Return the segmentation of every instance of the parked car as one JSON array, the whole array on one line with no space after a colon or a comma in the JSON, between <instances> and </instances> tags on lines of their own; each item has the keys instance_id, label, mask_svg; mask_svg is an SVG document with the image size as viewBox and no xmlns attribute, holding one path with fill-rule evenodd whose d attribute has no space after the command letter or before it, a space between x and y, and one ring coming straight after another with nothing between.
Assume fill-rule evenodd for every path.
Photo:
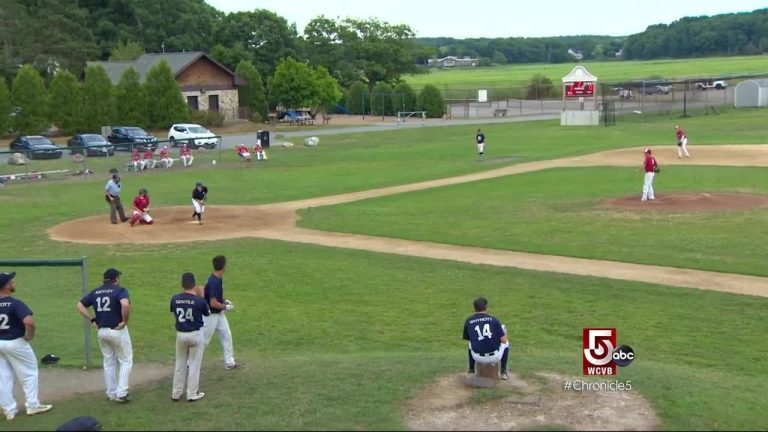
<instances>
[{"instance_id":1,"label":"parked car","mask_svg":"<svg viewBox=\"0 0 768 432\"><path fill-rule=\"evenodd\" d=\"M110 156L114 154L114 148L103 136L96 134L78 134L69 139L66 145L71 148L70 150L71 154L83 154L85 149L86 156Z\"/></svg>"},{"instance_id":2,"label":"parked car","mask_svg":"<svg viewBox=\"0 0 768 432\"><path fill-rule=\"evenodd\" d=\"M140 127L124 126L117 126L112 128L111 134L107 138L108 142L114 146L115 150L130 151L135 147L141 152L145 151L148 149L155 150L157 147L157 138L150 134Z\"/></svg>"},{"instance_id":3,"label":"parked car","mask_svg":"<svg viewBox=\"0 0 768 432\"><path fill-rule=\"evenodd\" d=\"M64 152L58 148L51 140L46 137L37 135L23 135L16 138L10 143L9 147L11 151L19 152L24 154L30 159L60 159Z\"/></svg>"},{"instance_id":4,"label":"parked car","mask_svg":"<svg viewBox=\"0 0 768 432\"><path fill-rule=\"evenodd\" d=\"M219 141L216 135L201 125L193 124L175 124L169 129L168 139L172 147L177 147L180 143L186 143L190 148L195 149L202 147L209 149L213 149L217 147Z\"/></svg>"},{"instance_id":5,"label":"parked car","mask_svg":"<svg viewBox=\"0 0 768 432\"><path fill-rule=\"evenodd\" d=\"M728 85L726 81L722 80L710 80L708 81L700 82L696 83L696 87L700 90L716 89L719 90L725 89Z\"/></svg>"},{"instance_id":6,"label":"parked car","mask_svg":"<svg viewBox=\"0 0 768 432\"><path fill-rule=\"evenodd\" d=\"M646 87L645 90L645 94L648 95L666 95L670 93L671 92L671 88L670 86L662 85L651 85L653 86Z\"/></svg>"}]
</instances>

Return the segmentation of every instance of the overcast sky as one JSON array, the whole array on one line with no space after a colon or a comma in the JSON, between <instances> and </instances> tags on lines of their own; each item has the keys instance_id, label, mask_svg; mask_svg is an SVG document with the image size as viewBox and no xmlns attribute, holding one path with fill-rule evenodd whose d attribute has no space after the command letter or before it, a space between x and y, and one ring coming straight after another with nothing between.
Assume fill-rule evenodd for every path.
<instances>
[{"instance_id":1,"label":"overcast sky","mask_svg":"<svg viewBox=\"0 0 768 432\"><path fill-rule=\"evenodd\" d=\"M477 37L532 37L589 34L610 35L626 35L641 32L650 24L669 23L682 17L748 11L768 7L765 0L585 0L579 2L556 0L376 0L338 1L326 0L205 0L210 4L223 12L245 11L261 8L270 10L286 18L290 24L295 22L300 33L308 22L315 16L368 18L375 17L393 24L408 24L421 37L445 36L458 38ZM577 3L584 6L568 6Z\"/></svg>"}]
</instances>

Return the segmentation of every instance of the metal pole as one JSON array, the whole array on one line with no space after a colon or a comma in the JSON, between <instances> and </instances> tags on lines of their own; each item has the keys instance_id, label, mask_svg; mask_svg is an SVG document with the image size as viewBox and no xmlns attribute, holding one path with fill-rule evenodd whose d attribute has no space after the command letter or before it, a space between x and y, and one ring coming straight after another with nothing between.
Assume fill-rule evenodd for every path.
<instances>
[{"instance_id":1,"label":"metal pole","mask_svg":"<svg viewBox=\"0 0 768 432\"><path fill-rule=\"evenodd\" d=\"M361 106L362 118L364 121L365 117L365 92L362 92L361 95Z\"/></svg>"},{"instance_id":2,"label":"metal pole","mask_svg":"<svg viewBox=\"0 0 768 432\"><path fill-rule=\"evenodd\" d=\"M86 366L90 368L92 365L92 347L91 334L90 327L91 323L83 318L84 328L85 345L86 353ZM81 269L82 273L82 292L84 296L88 294L88 279L87 275L88 273L87 258L83 256L82 261Z\"/></svg>"}]
</instances>

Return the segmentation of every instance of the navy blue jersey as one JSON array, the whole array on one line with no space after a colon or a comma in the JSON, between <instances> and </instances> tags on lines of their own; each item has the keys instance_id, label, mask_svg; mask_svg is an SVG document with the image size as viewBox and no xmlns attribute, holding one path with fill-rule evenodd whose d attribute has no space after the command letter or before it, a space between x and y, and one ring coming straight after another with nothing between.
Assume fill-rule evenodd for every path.
<instances>
[{"instance_id":1,"label":"navy blue jersey","mask_svg":"<svg viewBox=\"0 0 768 432\"><path fill-rule=\"evenodd\" d=\"M469 317L464 323L463 338L470 341L472 351L479 354L487 354L495 351L501 346L501 338L504 334L500 321L494 317L486 313L478 312Z\"/></svg>"},{"instance_id":2,"label":"navy blue jersey","mask_svg":"<svg viewBox=\"0 0 768 432\"><path fill-rule=\"evenodd\" d=\"M210 316L210 308L204 299L194 294L181 293L171 297L170 308L170 312L174 314L176 330L180 332L190 332L198 330L203 327L203 316Z\"/></svg>"},{"instance_id":3,"label":"navy blue jersey","mask_svg":"<svg viewBox=\"0 0 768 432\"><path fill-rule=\"evenodd\" d=\"M217 299L220 303L224 303L223 292L223 279L215 276L215 275L211 273L205 286L204 292L205 300L210 307L211 303L211 299L213 298ZM211 313L221 313L221 310L211 307Z\"/></svg>"},{"instance_id":4,"label":"navy blue jersey","mask_svg":"<svg viewBox=\"0 0 768 432\"><path fill-rule=\"evenodd\" d=\"M23 320L27 317L32 315L31 310L21 301L11 296L0 298L0 340L13 340L25 336L26 330Z\"/></svg>"},{"instance_id":5,"label":"navy blue jersey","mask_svg":"<svg viewBox=\"0 0 768 432\"><path fill-rule=\"evenodd\" d=\"M476 135L476 141L479 145L480 144L484 143L485 139L484 133L480 132Z\"/></svg>"},{"instance_id":6,"label":"navy blue jersey","mask_svg":"<svg viewBox=\"0 0 768 432\"><path fill-rule=\"evenodd\" d=\"M203 201L207 198L208 189L206 186L202 186L201 190L199 190L196 186L193 190L192 194L192 198L198 200Z\"/></svg>"},{"instance_id":7,"label":"navy blue jersey","mask_svg":"<svg viewBox=\"0 0 768 432\"><path fill-rule=\"evenodd\" d=\"M80 302L86 307L94 307L95 313L96 325L100 328L115 328L119 323L123 321L121 300L130 298L126 289L115 284L107 284L93 290L88 294L82 298Z\"/></svg>"}]
</instances>

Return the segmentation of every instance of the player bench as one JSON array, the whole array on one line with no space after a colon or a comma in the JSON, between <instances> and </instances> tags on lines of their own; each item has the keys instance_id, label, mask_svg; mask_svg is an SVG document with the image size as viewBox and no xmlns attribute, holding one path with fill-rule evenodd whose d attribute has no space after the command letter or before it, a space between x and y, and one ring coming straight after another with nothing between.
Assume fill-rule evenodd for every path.
<instances>
[{"instance_id":1,"label":"player bench","mask_svg":"<svg viewBox=\"0 0 768 432\"><path fill-rule=\"evenodd\" d=\"M505 117L506 117L508 109L496 109L495 111L494 109L493 116L496 117L500 117L498 116Z\"/></svg>"},{"instance_id":2,"label":"player bench","mask_svg":"<svg viewBox=\"0 0 768 432\"><path fill-rule=\"evenodd\" d=\"M0 175L0 182L6 182L10 180L19 180L40 179L44 178L50 174L65 174L70 172L72 170L51 170L49 171L33 172L16 174Z\"/></svg>"},{"instance_id":3,"label":"player bench","mask_svg":"<svg viewBox=\"0 0 768 432\"><path fill-rule=\"evenodd\" d=\"M154 163L154 167L155 169L160 168L164 168L164 163L160 160L156 160L155 158ZM131 162L128 162L125 166L126 171L130 172L134 171L134 168L132 160ZM173 162L174 164L175 162L181 159L167 158Z\"/></svg>"}]
</instances>

